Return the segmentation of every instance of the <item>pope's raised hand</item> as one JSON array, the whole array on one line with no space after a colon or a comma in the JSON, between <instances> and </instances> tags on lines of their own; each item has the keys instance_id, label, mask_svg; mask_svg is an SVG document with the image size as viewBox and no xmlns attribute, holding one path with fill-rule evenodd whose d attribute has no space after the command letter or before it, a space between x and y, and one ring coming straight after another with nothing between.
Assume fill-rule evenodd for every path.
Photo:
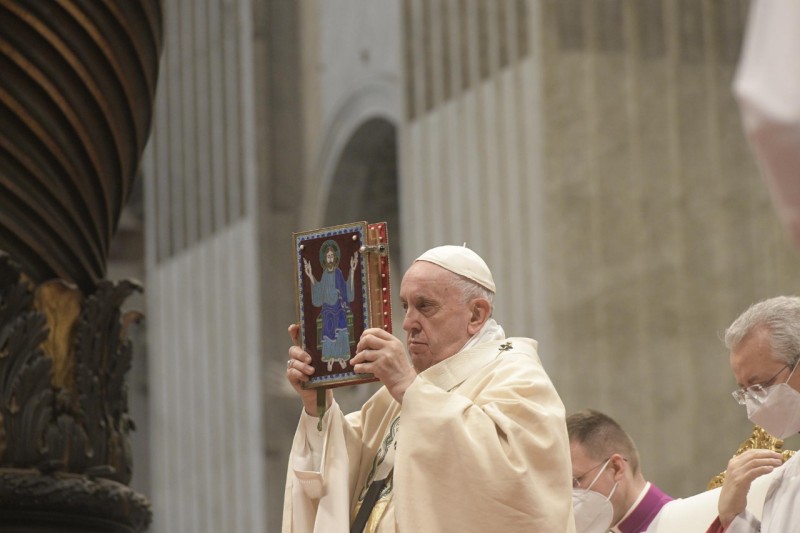
<instances>
[{"instance_id":1,"label":"pope's raised hand","mask_svg":"<svg viewBox=\"0 0 800 533\"><path fill-rule=\"evenodd\" d=\"M746 451L739 455L733 457L728 464L723 485L719 496L718 507L721 525L725 528L734 520L736 516L745 510L747 503L747 495L753 480L772 471L782 464L782 455L776 452L764 449L756 449Z\"/></svg>"},{"instance_id":2,"label":"pope's raised hand","mask_svg":"<svg viewBox=\"0 0 800 533\"><path fill-rule=\"evenodd\" d=\"M416 373L412 366L401 341L391 334L380 328L370 328L363 332L356 348L356 354L350 361L356 373L370 373L376 376L386 387L395 400L401 403L406 390L416 378Z\"/></svg>"},{"instance_id":3,"label":"pope's raised hand","mask_svg":"<svg viewBox=\"0 0 800 533\"><path fill-rule=\"evenodd\" d=\"M312 360L310 355L302 349L299 339L300 331L300 327L296 323L289 326L288 331L293 343L288 352L289 358L287 362L287 378L289 382L303 401L304 407L307 413L312 416L317 416L317 393L315 389L304 389L303 384L309 381L310 377L314 374L315 370L311 364ZM326 404L330 405L332 398L332 393L329 388L327 392Z\"/></svg>"}]
</instances>

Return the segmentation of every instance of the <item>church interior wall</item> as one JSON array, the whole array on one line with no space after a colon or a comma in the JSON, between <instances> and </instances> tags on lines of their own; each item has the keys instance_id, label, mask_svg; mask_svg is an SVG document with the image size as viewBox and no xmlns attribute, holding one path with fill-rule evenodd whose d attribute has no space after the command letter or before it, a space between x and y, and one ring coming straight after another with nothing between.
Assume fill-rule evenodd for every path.
<instances>
[{"instance_id":1,"label":"church interior wall","mask_svg":"<svg viewBox=\"0 0 800 533\"><path fill-rule=\"evenodd\" d=\"M676 497L700 492L751 430L743 411L728 396L734 385L719 336L726 325L750 302L781 293L797 293L798 256L782 231L742 135L730 83L748 1L738 0L513 0L498 2L443 0L239 1L225 2L167 2L166 41L153 134L145 164L148 343L150 387L151 496L156 514L153 531L193 531L206 520L226 531L277 531L279 526L288 447L301 407L284 379L288 325L294 318L290 233L340 221L354 211L333 209L336 184L360 149L368 160L373 149L352 144L360 128L376 119L392 126L396 133L397 200L397 279L408 262L430 246L465 242L488 259L499 288L496 315L509 334L537 337L542 359L569 411L594 407L619 419L639 445L646 475ZM366 389L352 392L354 406Z\"/></svg>"},{"instance_id":2,"label":"church interior wall","mask_svg":"<svg viewBox=\"0 0 800 533\"><path fill-rule=\"evenodd\" d=\"M149 421L136 421L149 433L150 489L154 532L239 531L266 531L266 495L261 370L260 317L255 180L251 2L184 1L164 3L165 41L152 134L143 162L145 226L145 289L148 342Z\"/></svg>"},{"instance_id":3,"label":"church interior wall","mask_svg":"<svg viewBox=\"0 0 800 533\"><path fill-rule=\"evenodd\" d=\"M545 3L542 30L544 84L543 101L547 243L546 252L556 381L570 410L593 406L609 412L630 429L642 451L647 475L677 496L702 491L706 482L720 471L751 428L742 409L729 398L736 385L727 367L727 354L720 339L725 327L752 302L783 293L795 293L798 259L777 221L743 136L730 87L748 3L732 2L655 2ZM611 35L608 25L623 29Z\"/></svg>"}]
</instances>

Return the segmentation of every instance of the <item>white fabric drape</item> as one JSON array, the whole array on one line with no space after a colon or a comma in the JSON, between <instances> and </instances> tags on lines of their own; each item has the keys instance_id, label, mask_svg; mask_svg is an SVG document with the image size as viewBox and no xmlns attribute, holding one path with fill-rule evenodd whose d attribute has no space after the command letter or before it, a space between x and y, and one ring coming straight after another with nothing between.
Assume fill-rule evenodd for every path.
<instances>
[{"instance_id":1,"label":"white fabric drape","mask_svg":"<svg viewBox=\"0 0 800 533\"><path fill-rule=\"evenodd\" d=\"M796 244L800 245L800 0L753 0L748 20L742 54L734 81L734 93L739 103L746 135L757 157L761 171L780 217L790 232Z\"/></svg>"}]
</instances>

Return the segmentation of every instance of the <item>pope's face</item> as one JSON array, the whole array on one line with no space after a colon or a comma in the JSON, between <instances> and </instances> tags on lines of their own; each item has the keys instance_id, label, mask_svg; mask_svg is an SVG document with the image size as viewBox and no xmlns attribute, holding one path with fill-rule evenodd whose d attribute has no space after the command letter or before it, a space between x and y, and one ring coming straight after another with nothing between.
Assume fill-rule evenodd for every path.
<instances>
[{"instance_id":1,"label":"pope's face","mask_svg":"<svg viewBox=\"0 0 800 533\"><path fill-rule=\"evenodd\" d=\"M407 335L407 347L415 369L420 372L453 355L468 341L474 332L470 331L471 308L464 303L461 291L451 284L452 276L448 271L432 263L424 261L417 261L411 265L401 281L400 298L405 313L403 328Z\"/></svg>"}]
</instances>

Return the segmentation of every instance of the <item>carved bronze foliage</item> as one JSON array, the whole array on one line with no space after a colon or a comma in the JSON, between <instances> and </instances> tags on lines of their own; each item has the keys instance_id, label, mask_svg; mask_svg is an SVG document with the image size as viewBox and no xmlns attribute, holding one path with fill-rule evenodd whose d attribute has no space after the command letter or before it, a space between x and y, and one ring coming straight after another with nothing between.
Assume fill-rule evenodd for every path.
<instances>
[{"instance_id":1,"label":"carved bronze foliage","mask_svg":"<svg viewBox=\"0 0 800 533\"><path fill-rule=\"evenodd\" d=\"M143 532L151 522L151 512L147 500L124 485L110 480L89 478L72 474L56 474L46 477L36 471L0 469L0 531L46 531L50 533L85 531L98 532Z\"/></svg>"},{"instance_id":2,"label":"carved bronze foliage","mask_svg":"<svg viewBox=\"0 0 800 533\"><path fill-rule=\"evenodd\" d=\"M43 494L57 507L71 499L86 499L89 506L92 493L115 500L122 510L136 504L135 514L149 516L149 503L125 486L132 476L132 456L128 438L133 425L128 412L126 374L131 366L133 352L127 329L142 317L138 312L121 313L120 308L126 298L141 287L134 281L110 282L101 280L92 296L84 297L80 290L59 280L52 280L35 287L5 253L0 252L0 477L15 480L0 487L0 510L6 501L13 509L33 504L24 497L40 490L34 501L42 502ZM14 476L24 477L25 493L11 493L9 488L24 482ZM101 477L120 484L94 487ZM90 504L100 509L115 502L98 500ZM59 494L55 487L78 493ZM118 498L130 500L119 504Z\"/></svg>"},{"instance_id":3,"label":"carved bronze foliage","mask_svg":"<svg viewBox=\"0 0 800 533\"><path fill-rule=\"evenodd\" d=\"M19 270L13 266L7 255L0 253L0 414L3 423L0 438L0 466L35 466L46 460L47 454L45 434L52 415L53 393L50 383L52 360L45 356L40 346L47 337L46 318L32 307L33 295L30 283L21 277Z\"/></svg>"},{"instance_id":4,"label":"carved bronze foliage","mask_svg":"<svg viewBox=\"0 0 800 533\"><path fill-rule=\"evenodd\" d=\"M5 254L0 253L0 391L3 434L0 443L0 466L86 473L128 483L131 476L131 454L128 437L133 425L128 412L126 374L131 366L132 349L126 328L141 316L136 312L121 314L120 307L126 298L141 287L131 280L114 283L102 281L93 295L83 299L79 290L56 281L46 283L35 290ZM62 301L80 301L80 311L77 315ZM69 342L57 342L58 335L67 338ZM55 282L61 287L55 291L51 287ZM45 305L41 293L49 295ZM58 373L53 370L58 367L65 369Z\"/></svg>"}]
</instances>

